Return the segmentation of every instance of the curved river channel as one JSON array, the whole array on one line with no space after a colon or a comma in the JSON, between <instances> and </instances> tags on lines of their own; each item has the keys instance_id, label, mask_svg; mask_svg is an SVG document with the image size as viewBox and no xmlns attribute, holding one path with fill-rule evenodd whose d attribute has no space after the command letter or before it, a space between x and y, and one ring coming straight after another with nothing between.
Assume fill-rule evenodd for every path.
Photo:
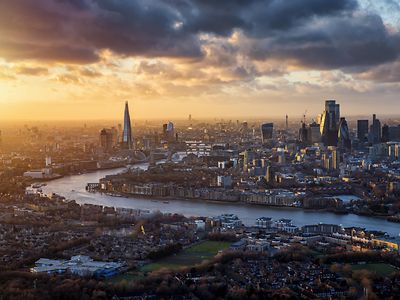
<instances>
[{"instance_id":1,"label":"curved river channel","mask_svg":"<svg viewBox=\"0 0 400 300\"><path fill-rule=\"evenodd\" d=\"M361 216L352 214L340 215L328 212L311 211L307 211L297 208L267 207L250 205L218 203L202 201L180 200L169 200L168 204L161 200L157 201L148 199L117 197L110 196L98 193L89 193L85 189L87 183L97 183L99 179L109 175L119 173L126 168L119 168L117 169L105 170L79 175L68 176L48 182L42 189L46 194L55 193L63 196L68 199L72 199L81 204L85 203L117 207L131 208L172 213L178 213L188 216L216 216L225 213L232 213L238 215L245 225L254 225L257 218L262 217L270 217L274 219L286 218L291 219L296 226L302 226L308 224L326 223L333 224L340 224L345 227L355 226L365 228L369 230L377 230L386 232L391 236L398 237L400 233L400 223L392 223L380 218ZM134 165L144 169L148 167L147 163Z\"/></svg>"}]
</instances>

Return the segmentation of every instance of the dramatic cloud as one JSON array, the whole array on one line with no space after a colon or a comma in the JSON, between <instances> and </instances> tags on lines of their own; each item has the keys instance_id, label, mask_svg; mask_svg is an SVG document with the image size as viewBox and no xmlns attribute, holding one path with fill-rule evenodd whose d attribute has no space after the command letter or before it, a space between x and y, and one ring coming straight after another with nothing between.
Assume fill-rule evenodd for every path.
<instances>
[{"instance_id":1,"label":"dramatic cloud","mask_svg":"<svg viewBox=\"0 0 400 300\"><path fill-rule=\"evenodd\" d=\"M260 40L252 40L248 41L249 55L256 59L261 60L271 58L275 58L285 60L292 60L299 64L312 68L323 69L332 68L330 69L358 66L366 66L375 65L395 60L398 55L400 42L398 33L392 34L388 32L382 22L381 18L375 15L366 15L357 13L350 16L337 16L319 19L309 23L304 26L298 27L284 34Z\"/></svg>"},{"instance_id":2,"label":"dramatic cloud","mask_svg":"<svg viewBox=\"0 0 400 300\"><path fill-rule=\"evenodd\" d=\"M355 77L360 79L373 81L380 82L400 82L400 61L395 61L397 62L386 64L380 65L374 68L355 74Z\"/></svg>"},{"instance_id":3,"label":"dramatic cloud","mask_svg":"<svg viewBox=\"0 0 400 300\"><path fill-rule=\"evenodd\" d=\"M48 74L48 70L47 68L39 67L34 67L22 66L18 68L17 68L16 72L17 74L33 76L47 75Z\"/></svg>"},{"instance_id":4,"label":"dramatic cloud","mask_svg":"<svg viewBox=\"0 0 400 300\"><path fill-rule=\"evenodd\" d=\"M156 0L112 0L108 1L92 0L75 1L71 0L16 0L10 1L0 0L0 56L11 60L26 59L49 60L83 64L93 62L99 59L98 52L106 48L117 54L126 56L202 58L209 38L205 34L228 38L236 31L241 32L249 44L239 45L241 53L257 60L273 58L293 60L306 66L318 68L337 68L349 66L372 65L394 60L397 56L399 49L398 33L389 33L379 15L360 13L356 0L337 0L333 1L317 0L293 0L289 1L273 0L170 0L166 1ZM228 54L233 54L228 43L224 43Z\"/></svg>"},{"instance_id":5,"label":"dramatic cloud","mask_svg":"<svg viewBox=\"0 0 400 300\"><path fill-rule=\"evenodd\" d=\"M270 99L279 103L273 109L283 109L280 104L298 97L305 99L324 97L365 98L366 93L377 94L383 91L391 102L400 88L400 16L400 0L119 0L0 0L0 98L24 101L33 97L50 102L56 99L80 99L93 103L102 99L103 104L123 98L131 98L172 103L159 106L160 111L181 105L183 101L204 104L208 99L213 106L217 101L245 103ZM241 107L236 110L241 113L247 108ZM223 107L223 111L231 111L231 107Z\"/></svg>"}]
</instances>

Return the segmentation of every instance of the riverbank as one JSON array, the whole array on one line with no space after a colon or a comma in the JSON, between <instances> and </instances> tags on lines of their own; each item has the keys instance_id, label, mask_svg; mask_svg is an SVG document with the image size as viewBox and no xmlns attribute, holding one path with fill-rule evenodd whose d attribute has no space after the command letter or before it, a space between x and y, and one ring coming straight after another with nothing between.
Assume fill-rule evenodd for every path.
<instances>
[{"instance_id":1,"label":"riverbank","mask_svg":"<svg viewBox=\"0 0 400 300\"><path fill-rule=\"evenodd\" d=\"M87 182L98 182L100 178L121 172L124 168L116 168L118 169L98 171L91 173L78 175L68 176L49 182L46 187L43 187L43 192L47 194L55 193L63 196L68 199L74 200L80 204L93 204L107 206L155 211L160 211L164 213L177 213L186 216L217 216L226 213L231 213L236 215L242 220L245 225L253 226L258 218L263 217L270 217L274 219L286 218L291 219L296 226L303 226L309 224L317 224L321 222L328 224L335 224L347 227L355 226L370 230L383 231L392 236L398 236L400 232L400 224L388 222L387 220L380 218L368 217L351 214L342 215L330 212L316 211L309 211L287 207L271 207L242 205L229 203L219 203L199 201L191 201L176 199L169 200L168 204L162 203L163 199L154 202L147 199L142 199L135 197L128 198L89 193L85 189ZM139 164L134 167L147 168L148 164Z\"/></svg>"},{"instance_id":2,"label":"riverbank","mask_svg":"<svg viewBox=\"0 0 400 300\"><path fill-rule=\"evenodd\" d=\"M162 202L164 203L166 202L179 200L182 201L189 201L202 203L223 204L227 204L227 205L231 204L247 206L250 205L250 206L267 207L281 208L300 209L305 211L314 212L328 212L338 214L347 214L351 212L341 210L329 209L314 209L306 208L299 206L286 206L255 203L247 203L240 201L218 200L212 200L204 198L193 198L175 197L169 196L161 197L157 197L145 195L124 193L114 191L113 193L103 192L98 191L96 192L90 192L96 194L94 193L104 194L111 197L122 197L135 199L139 199Z\"/></svg>"}]
</instances>

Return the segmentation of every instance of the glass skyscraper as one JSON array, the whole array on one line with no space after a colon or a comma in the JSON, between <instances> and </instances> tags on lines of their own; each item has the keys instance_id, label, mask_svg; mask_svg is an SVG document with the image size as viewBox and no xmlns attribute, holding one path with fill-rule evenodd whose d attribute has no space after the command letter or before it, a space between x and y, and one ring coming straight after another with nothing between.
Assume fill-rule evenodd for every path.
<instances>
[{"instance_id":1,"label":"glass skyscraper","mask_svg":"<svg viewBox=\"0 0 400 300\"><path fill-rule=\"evenodd\" d=\"M322 140L326 146L336 146L338 141L337 136L338 138L338 129L340 118L340 107L338 103L337 105L335 100L327 100L325 103L325 110L321 116L320 125L320 129Z\"/></svg>"},{"instance_id":2,"label":"glass skyscraper","mask_svg":"<svg viewBox=\"0 0 400 300\"><path fill-rule=\"evenodd\" d=\"M262 141L264 144L267 140L272 139L273 135L273 123L265 123L261 125L261 129Z\"/></svg>"},{"instance_id":3,"label":"glass skyscraper","mask_svg":"<svg viewBox=\"0 0 400 300\"><path fill-rule=\"evenodd\" d=\"M125 105L124 120L124 124L122 140L122 148L126 149L130 149L129 150L133 148L132 136L132 132L130 116L129 111L128 102L126 102Z\"/></svg>"}]
</instances>

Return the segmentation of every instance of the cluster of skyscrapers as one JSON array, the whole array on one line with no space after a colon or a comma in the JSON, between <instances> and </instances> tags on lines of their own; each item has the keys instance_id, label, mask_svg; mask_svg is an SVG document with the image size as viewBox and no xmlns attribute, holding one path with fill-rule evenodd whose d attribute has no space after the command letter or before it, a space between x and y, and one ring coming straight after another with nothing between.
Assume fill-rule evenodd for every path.
<instances>
[{"instance_id":1,"label":"cluster of skyscrapers","mask_svg":"<svg viewBox=\"0 0 400 300\"><path fill-rule=\"evenodd\" d=\"M385 125L381 126L380 120L376 118L376 115L374 114L372 119L372 123L373 124L369 125L369 120L357 120L357 136L358 140L362 143L377 144L383 142L396 141L400 141L400 126L393 126Z\"/></svg>"},{"instance_id":2,"label":"cluster of skyscrapers","mask_svg":"<svg viewBox=\"0 0 400 300\"><path fill-rule=\"evenodd\" d=\"M351 141L348 126L346 119L340 116L340 105L334 100L327 100L325 103L325 108L323 112L317 116L317 120L310 124L306 125L304 120L299 131L299 141L305 145L309 145L321 142L326 146L331 147L337 147L344 151L349 151L351 148Z\"/></svg>"}]
</instances>

